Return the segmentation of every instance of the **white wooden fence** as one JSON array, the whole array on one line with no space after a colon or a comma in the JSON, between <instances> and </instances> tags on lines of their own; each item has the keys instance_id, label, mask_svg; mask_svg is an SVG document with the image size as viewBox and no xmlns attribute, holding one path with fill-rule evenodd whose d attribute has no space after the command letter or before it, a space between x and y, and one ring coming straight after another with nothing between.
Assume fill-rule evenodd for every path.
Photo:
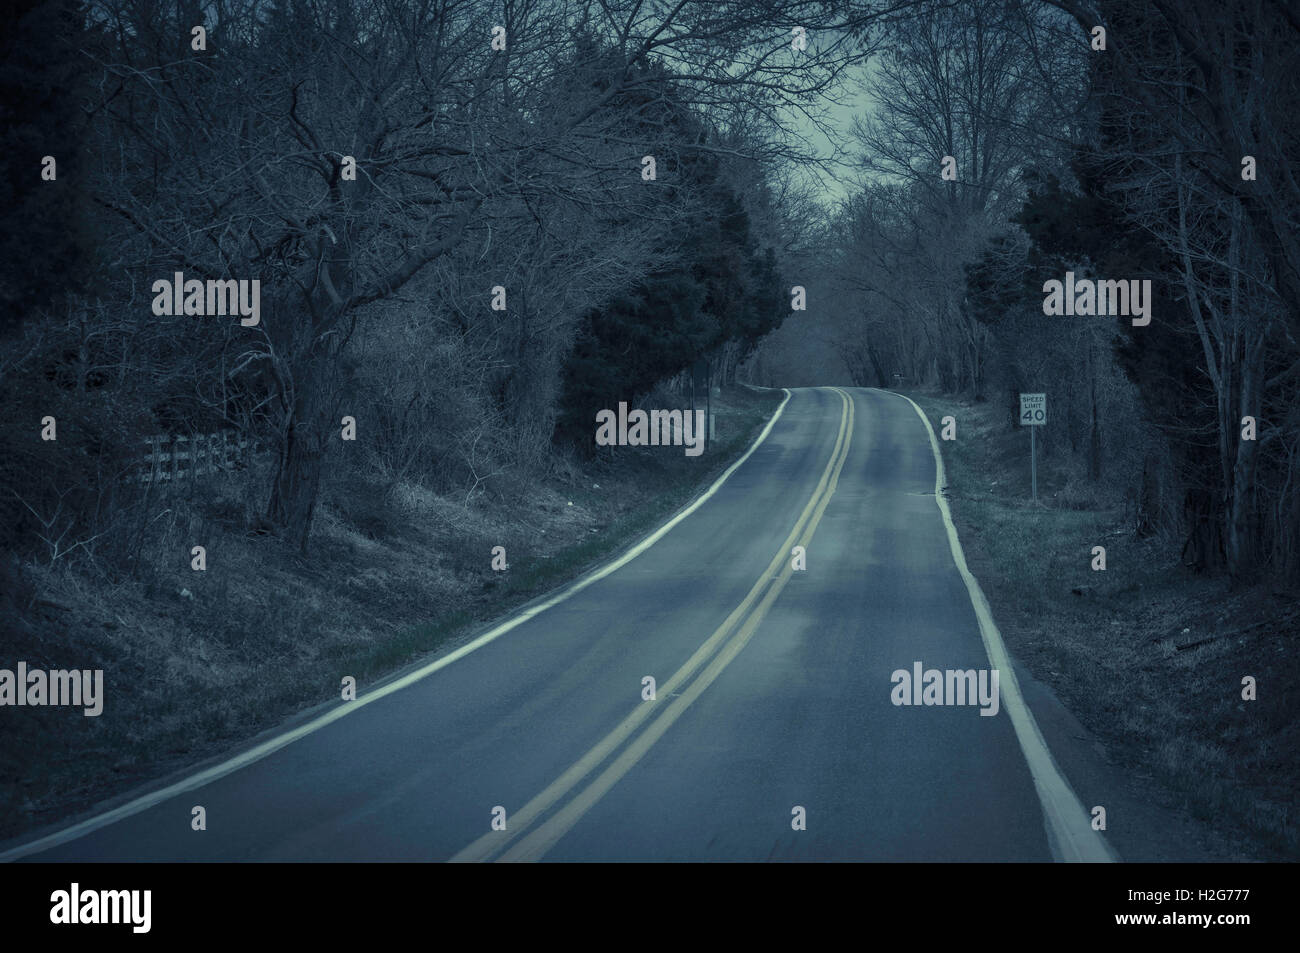
<instances>
[{"instance_id":1,"label":"white wooden fence","mask_svg":"<svg viewBox=\"0 0 1300 953\"><path fill-rule=\"evenodd\" d=\"M154 483L191 479L220 471L231 469L267 449L262 441L228 430L194 435L154 435L144 440L149 452L142 457L140 470L127 477L127 482Z\"/></svg>"}]
</instances>

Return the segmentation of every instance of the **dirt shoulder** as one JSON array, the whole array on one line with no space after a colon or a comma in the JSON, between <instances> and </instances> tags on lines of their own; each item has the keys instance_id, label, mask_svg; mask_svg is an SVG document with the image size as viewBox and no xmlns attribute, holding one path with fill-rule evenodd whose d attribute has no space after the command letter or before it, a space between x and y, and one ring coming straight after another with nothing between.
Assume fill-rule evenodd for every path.
<instances>
[{"instance_id":1,"label":"dirt shoulder","mask_svg":"<svg viewBox=\"0 0 1300 953\"><path fill-rule=\"evenodd\" d=\"M911 393L939 434L941 417L955 417L958 439L942 442L951 508L970 567L984 588L1009 651L1030 675L1026 691L1054 751L1082 799L1108 807L1108 836L1127 860L1296 860L1300 853L1296 822L1300 775L1300 608L1294 596L1273 591L1267 584L1233 590L1225 579L1192 573L1181 565L1177 539L1137 539L1127 524L1123 506L1098 505L1100 496L1076 492L1065 460L1039 462L1039 505L1030 502L1028 435L1010 430L1004 415L991 406ZM1257 699L1243 699L1243 678L1255 679ZM1105 570L1093 569L1096 545L1105 548Z\"/></svg>"}]
</instances>

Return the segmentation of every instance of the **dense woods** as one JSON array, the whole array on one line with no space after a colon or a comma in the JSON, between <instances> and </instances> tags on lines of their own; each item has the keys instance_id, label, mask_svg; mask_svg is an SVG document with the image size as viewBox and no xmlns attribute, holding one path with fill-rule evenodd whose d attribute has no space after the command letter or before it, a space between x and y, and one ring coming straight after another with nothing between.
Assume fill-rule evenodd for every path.
<instances>
[{"instance_id":1,"label":"dense woods","mask_svg":"<svg viewBox=\"0 0 1300 953\"><path fill-rule=\"evenodd\" d=\"M129 572L142 529L164 504L135 478L150 437L226 433L268 449L276 461L254 527L306 551L323 485L357 478L380 494L403 482L486 491L499 474L521 487L557 453L591 453L594 410L637 399L704 359L721 380L790 307L782 276L786 209L777 199L802 159L786 135L866 52L875 9L830 3L715 3L231 0L212 3L30 1L6 44L4 185L16 224L4 234L3 466L5 546L23 558L56 563L71 554ZM260 283L260 320L207 313L213 282ZM789 39L796 24L815 38L797 51ZM344 443L345 417L355 421L356 450Z\"/></svg>"},{"instance_id":2,"label":"dense woods","mask_svg":"<svg viewBox=\"0 0 1300 953\"><path fill-rule=\"evenodd\" d=\"M1070 499L1124 503L1134 533L1169 533L1188 566L1250 582L1299 580L1300 353L1297 349L1300 197L1292 165L1300 152L1292 117L1300 103L1300 17L1286 2L1046 3L970 0L899 20L864 85L872 102L855 129L853 163L859 177L818 237L819 341L783 331L767 341L753 366L765 383L799 371L818 345L832 349L855 384L920 386L1006 404L1008 427L1014 427L1018 391L1047 392L1053 424L1042 432L1046 453L1070 457L1077 477ZM1140 326L1126 315L1044 314L1045 284L1069 273L1090 281L1151 281L1152 321Z\"/></svg>"},{"instance_id":3,"label":"dense woods","mask_svg":"<svg viewBox=\"0 0 1300 953\"><path fill-rule=\"evenodd\" d=\"M591 454L594 411L658 392L706 360L715 383L742 373L769 385L840 375L862 385L924 385L1009 404L1018 390L1048 390L1054 411L1044 451L1078 457L1079 493L1127 500L1136 533L1180 533L1189 566L1293 581L1300 572L1296 332L1300 327L1299 187L1293 175L1300 19L1286 3L972 1L959 4L719 3L229 0L213 3L50 0L25 3L6 41L3 196L16 224L2 236L0 397L8 410L0 450L5 547L24 560L92 559L129 572L140 535L161 504L137 476L153 438L224 433L265 449L275 460L253 527L307 552L322 487L355 478L382 493L404 483L487 492L545 470L559 454ZM1100 280L1152 281L1154 320L1043 314L1043 283L1069 273ZM156 281L260 283L260 321L208 314L200 294L178 314L157 314ZM840 151L840 200L817 192L809 130L829 131L828 109L864 105ZM782 326L795 284L808 287L817 334Z\"/></svg>"}]
</instances>

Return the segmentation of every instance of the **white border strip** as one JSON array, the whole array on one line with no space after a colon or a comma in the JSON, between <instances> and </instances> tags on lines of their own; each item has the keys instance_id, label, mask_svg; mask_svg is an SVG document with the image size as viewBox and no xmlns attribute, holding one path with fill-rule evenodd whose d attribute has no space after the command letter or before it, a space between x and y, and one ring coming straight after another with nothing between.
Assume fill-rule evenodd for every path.
<instances>
[{"instance_id":1,"label":"white border strip","mask_svg":"<svg viewBox=\"0 0 1300 953\"><path fill-rule=\"evenodd\" d=\"M1054 759L1032 713L1024 700L1002 638L993 620L989 603L978 582L968 568L943 490L946 484L944 466L938 442L927 416L911 398L893 391L883 391L907 400L925 425L936 464L935 497L945 525L954 561L965 583L978 620L980 632L990 663L999 671L1002 705L1011 720L1039 796L1053 853L1061 860L1069 862L1113 862L1120 860L1100 832L1092 830L1089 814L1073 791Z\"/></svg>"},{"instance_id":2,"label":"white border strip","mask_svg":"<svg viewBox=\"0 0 1300 953\"><path fill-rule=\"evenodd\" d=\"M654 532L614 561L592 572L548 599L519 613L463 646L406 675L339 706L299 727L272 738L214 766L71 826L0 853L0 863L8 862L61 845L146 810L168 799L203 786L260 760L295 741L315 732L371 703L411 685L490 643L511 630L616 571L647 550L713 496L727 480L765 440L780 417L792 393L782 387L785 396L769 421L745 453L724 471L705 493Z\"/></svg>"}]
</instances>

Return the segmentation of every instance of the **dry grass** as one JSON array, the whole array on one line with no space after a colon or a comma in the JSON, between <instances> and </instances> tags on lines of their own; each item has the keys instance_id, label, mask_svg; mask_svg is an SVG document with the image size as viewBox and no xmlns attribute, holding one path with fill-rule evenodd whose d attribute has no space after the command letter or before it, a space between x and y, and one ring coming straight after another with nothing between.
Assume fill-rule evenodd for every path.
<instances>
[{"instance_id":1,"label":"dry grass","mask_svg":"<svg viewBox=\"0 0 1300 953\"><path fill-rule=\"evenodd\" d=\"M307 560L272 537L254 532L268 473L232 475L156 502L133 574L90 562L3 567L8 591L25 590L20 604L0 598L6 666L24 659L31 668L102 668L105 672L105 709L97 719L68 708L28 708L19 719L10 711L0 741L0 837L19 834L237 744L306 707L339 698L340 678L352 674L361 687L573 577L634 541L687 501L747 446L780 397L739 391L714 400L719 439L708 455L686 459L680 448L622 449L610 458L584 463L560 458L541 476L513 475L485 494L436 494L419 485L401 484L385 489L342 476L322 494ZM190 549L197 544L207 547L207 571L190 569ZM505 545L510 571L491 571L491 549Z\"/></svg>"},{"instance_id":2,"label":"dry grass","mask_svg":"<svg viewBox=\"0 0 1300 953\"><path fill-rule=\"evenodd\" d=\"M1267 584L1233 591L1224 579L1192 574L1180 565L1178 539L1137 539L1125 528L1124 511L1104 489L1079 484L1074 461L1059 459L1040 469L1040 506L1029 503L1027 448L1022 434L1009 431L989 407L914 395L934 424L945 414L959 414L963 438L942 444L954 516L971 566L985 589L1009 647L1138 776L1149 774L1194 816L1252 842L1260 858L1300 857L1296 811L1300 780L1300 608L1293 594L1274 593ZM1258 700L1242 700L1242 677L1250 675L1258 682ZM1105 546L1107 570L1092 571L1092 546Z\"/></svg>"}]
</instances>

